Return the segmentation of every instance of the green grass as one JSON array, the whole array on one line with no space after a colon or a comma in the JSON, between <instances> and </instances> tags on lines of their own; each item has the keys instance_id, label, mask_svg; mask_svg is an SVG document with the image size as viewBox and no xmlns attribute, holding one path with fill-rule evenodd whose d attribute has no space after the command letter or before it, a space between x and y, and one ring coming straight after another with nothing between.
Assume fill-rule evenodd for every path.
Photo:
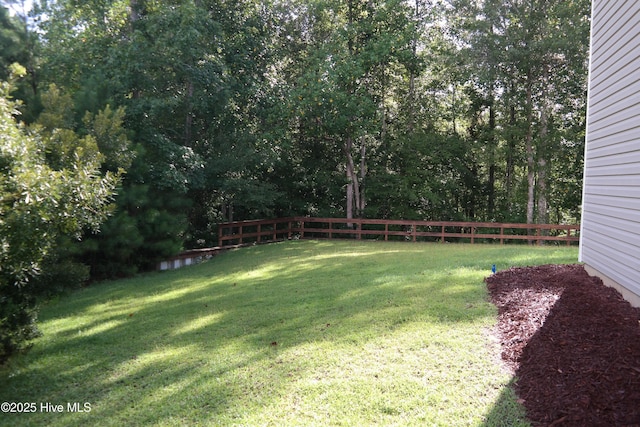
<instances>
[{"instance_id":1,"label":"green grass","mask_svg":"<svg viewBox=\"0 0 640 427\"><path fill-rule=\"evenodd\" d=\"M310 425L443 425L527 425L509 385L512 378L499 367L499 349L488 333L496 319L496 308L489 303L483 279L494 263L501 269L516 265L576 262L577 248L447 244L418 244L374 242L294 241L230 251L198 266L95 285L55 300L43 307L39 321L44 335L38 339L30 353L0 370L0 401L35 402L38 410L32 414L0 414L0 424L16 426L255 425L291 426ZM41 413L40 404L46 404L90 403L90 413Z\"/></svg>"}]
</instances>

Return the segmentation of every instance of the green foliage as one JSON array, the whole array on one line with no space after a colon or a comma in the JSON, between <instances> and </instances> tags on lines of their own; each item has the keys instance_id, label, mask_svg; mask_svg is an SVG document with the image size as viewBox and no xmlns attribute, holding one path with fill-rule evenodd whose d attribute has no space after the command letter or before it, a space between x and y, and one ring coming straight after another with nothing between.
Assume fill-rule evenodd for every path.
<instances>
[{"instance_id":1,"label":"green foliage","mask_svg":"<svg viewBox=\"0 0 640 427\"><path fill-rule=\"evenodd\" d=\"M63 94L53 83L42 96L43 111L38 118L34 130L43 136L44 149L47 157L47 163L56 170L71 169L76 162L92 165L94 167L101 165L104 157L100 152L94 136L88 135L81 138L75 131L73 104L71 97L67 94Z\"/></svg>"},{"instance_id":2,"label":"green foliage","mask_svg":"<svg viewBox=\"0 0 640 427\"><path fill-rule=\"evenodd\" d=\"M0 5L0 80L4 81L8 79L10 75L9 66L14 63L26 63L28 56L26 49L26 29L23 22L16 16L10 16L8 9Z\"/></svg>"},{"instance_id":3,"label":"green foliage","mask_svg":"<svg viewBox=\"0 0 640 427\"><path fill-rule=\"evenodd\" d=\"M575 197L577 187L581 187L581 168L584 139L589 21L590 1L537 1L520 4L490 0L479 4L456 0L450 13L456 15L453 31L457 40L467 45L459 52L458 59L464 68L463 78L472 84L472 125L469 136L481 144L482 152L476 152L484 168L479 170L481 179L486 182L487 203L480 207L497 220L523 220L526 202L539 205L534 220L557 222L577 220L581 196ZM531 184L533 199L520 189ZM532 183L526 184L527 173L532 177Z\"/></svg>"},{"instance_id":4,"label":"green foliage","mask_svg":"<svg viewBox=\"0 0 640 427\"><path fill-rule=\"evenodd\" d=\"M139 271L155 268L156 263L180 252L183 248L184 235L187 224L185 211L189 206L188 200L179 194L169 193L166 189L161 195L147 185L128 182L118 192L116 213L104 223L99 234L87 235L81 245L80 260L90 266L92 278L109 278L129 276Z\"/></svg>"},{"instance_id":5,"label":"green foliage","mask_svg":"<svg viewBox=\"0 0 640 427\"><path fill-rule=\"evenodd\" d=\"M385 174L372 173L369 182L371 198L370 217L443 220L464 220L468 214L464 209L465 203L464 198L469 196L467 189L477 184L473 175L467 166L472 163L468 156L468 146L463 139L455 135L444 135L433 133L416 132L412 135L400 138L392 146L392 155L387 158L383 158Z\"/></svg>"},{"instance_id":6,"label":"green foliage","mask_svg":"<svg viewBox=\"0 0 640 427\"><path fill-rule=\"evenodd\" d=\"M125 115L125 111L122 106L114 110L107 104L105 108L99 111L95 115L89 112L86 113L83 119L83 124L87 129L88 133L94 137L100 152L105 158L103 168L111 172L125 171L129 169L133 161L134 153L130 146L130 142L123 126Z\"/></svg>"},{"instance_id":7,"label":"green foliage","mask_svg":"<svg viewBox=\"0 0 640 427\"><path fill-rule=\"evenodd\" d=\"M75 260L78 253L79 246L76 239L68 236L60 236L54 245L55 249L50 252L43 260L41 265L39 274L32 279L34 292L40 300L44 300L56 297L64 292L76 289L86 284L90 277L90 270L88 266Z\"/></svg>"},{"instance_id":8,"label":"green foliage","mask_svg":"<svg viewBox=\"0 0 640 427\"><path fill-rule=\"evenodd\" d=\"M127 174L119 191L113 223L85 244L94 275L121 275L153 264L153 259L183 247L215 245L216 222L282 215L353 215L431 219L525 221L530 197L539 204L534 220L558 222L579 220L588 37L588 0L515 2L362 0L182 1L77 1L36 2L29 32L20 20L3 16L3 58L25 57L32 95L22 109L43 136L39 142L50 166L63 172L77 162L99 165L100 173ZM131 235L129 244L120 232ZM536 186L531 197L528 185Z\"/></svg>"},{"instance_id":9,"label":"green foliage","mask_svg":"<svg viewBox=\"0 0 640 427\"><path fill-rule=\"evenodd\" d=\"M27 123L32 122L39 107L37 92L37 82L36 75L37 59L35 55L36 35L31 31L29 18L22 9L20 2L3 2L0 6L0 81L7 81L12 73L11 64L18 63L26 68L26 77L14 82L12 92L14 98L24 102L19 107L22 114L21 119ZM10 7L15 15L9 12Z\"/></svg>"},{"instance_id":10,"label":"green foliage","mask_svg":"<svg viewBox=\"0 0 640 427\"><path fill-rule=\"evenodd\" d=\"M26 342L36 335L35 319L38 285L34 279L45 265L45 259L51 259L58 238L63 235L78 236L84 227L97 229L108 213L112 194L117 180L112 174L102 176L97 169L99 163L78 155L65 157L66 152L57 158L65 159L52 166L48 163L44 149L55 131L51 129L51 134L32 132L27 134L23 126L15 121L16 105L9 97L12 85L2 81L0 88L0 210L0 362L4 362L11 354L24 348ZM12 66L14 75L25 75L24 67Z\"/></svg>"}]
</instances>

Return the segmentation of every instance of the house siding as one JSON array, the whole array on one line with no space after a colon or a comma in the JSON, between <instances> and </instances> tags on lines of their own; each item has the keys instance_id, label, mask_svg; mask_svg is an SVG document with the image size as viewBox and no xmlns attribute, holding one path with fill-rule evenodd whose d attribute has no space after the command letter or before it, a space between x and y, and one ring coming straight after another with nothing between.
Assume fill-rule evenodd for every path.
<instances>
[{"instance_id":1,"label":"house siding","mask_svg":"<svg viewBox=\"0 0 640 427\"><path fill-rule=\"evenodd\" d=\"M592 0L591 45L585 160L580 258L589 271L602 277L606 283L619 289L633 305L640 306L640 2L636 0Z\"/></svg>"}]
</instances>

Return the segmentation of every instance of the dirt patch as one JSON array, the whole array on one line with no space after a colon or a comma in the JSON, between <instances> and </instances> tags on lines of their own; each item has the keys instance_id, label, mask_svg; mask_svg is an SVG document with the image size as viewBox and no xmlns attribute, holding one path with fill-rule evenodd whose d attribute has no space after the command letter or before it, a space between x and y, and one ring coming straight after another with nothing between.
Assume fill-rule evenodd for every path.
<instances>
[{"instance_id":1,"label":"dirt patch","mask_svg":"<svg viewBox=\"0 0 640 427\"><path fill-rule=\"evenodd\" d=\"M535 426L640 426L640 309L631 307L616 290L603 285L600 279L589 276L581 265L547 265L538 267L514 268L500 272L485 279L493 302L500 309L497 331L502 347L502 359L517 377L516 392L526 408L528 417Z\"/></svg>"}]
</instances>

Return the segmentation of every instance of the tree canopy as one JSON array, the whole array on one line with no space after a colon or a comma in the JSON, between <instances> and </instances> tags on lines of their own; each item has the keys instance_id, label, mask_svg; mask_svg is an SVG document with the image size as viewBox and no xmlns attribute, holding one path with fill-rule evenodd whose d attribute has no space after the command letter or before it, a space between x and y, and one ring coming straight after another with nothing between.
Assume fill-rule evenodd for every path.
<instances>
[{"instance_id":1,"label":"tree canopy","mask_svg":"<svg viewBox=\"0 0 640 427\"><path fill-rule=\"evenodd\" d=\"M100 168L103 159L92 135L80 138L73 132L58 126L64 125L63 115L51 115L46 126L37 126L27 129L15 120L18 104L11 99L12 80L27 73L23 66L11 64L8 81L0 84L0 215L0 363L4 362L9 355L22 347L24 342L38 334L35 325L35 298L38 294L37 278L47 260L53 256L61 237L79 238L83 231L96 231L107 216L118 176L109 172L102 174Z\"/></svg>"},{"instance_id":2,"label":"tree canopy","mask_svg":"<svg viewBox=\"0 0 640 427\"><path fill-rule=\"evenodd\" d=\"M50 120L56 117L55 153L49 153L50 161L64 162L69 153L96 150L104 157L102 172L126 172L116 199L117 208L98 235L86 234L79 258L101 276L128 274L182 248L214 245L217 221L306 214L334 216L520 222L579 222L586 95L589 18L589 0L478 1L460 0L243 0L232 3L220 0L164 1L141 0L73 1L39 2L27 17L11 17L3 10L0 42L12 47L3 51L0 65L18 60L28 62L28 88L14 94L23 100L22 118L47 132Z\"/></svg>"}]
</instances>

